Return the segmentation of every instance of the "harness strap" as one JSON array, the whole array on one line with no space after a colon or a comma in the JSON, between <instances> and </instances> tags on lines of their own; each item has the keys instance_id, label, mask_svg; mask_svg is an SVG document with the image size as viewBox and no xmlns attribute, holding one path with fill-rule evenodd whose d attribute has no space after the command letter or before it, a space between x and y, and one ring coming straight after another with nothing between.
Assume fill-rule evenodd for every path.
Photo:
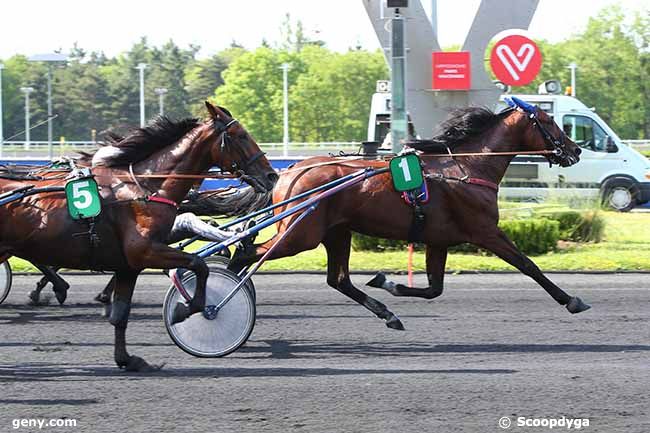
<instances>
[{"instance_id":1,"label":"harness strap","mask_svg":"<svg viewBox=\"0 0 650 433\"><path fill-rule=\"evenodd\" d=\"M179 208L179 206L176 202L166 198L160 197L153 195L155 196L145 196L144 199L145 201L162 203L173 207L177 209Z\"/></svg>"},{"instance_id":2,"label":"harness strap","mask_svg":"<svg viewBox=\"0 0 650 433\"><path fill-rule=\"evenodd\" d=\"M470 177L465 180L466 183L482 186L486 187L493 190L497 192L499 191L499 188L497 184L493 182L484 179L478 178L472 178Z\"/></svg>"}]
</instances>

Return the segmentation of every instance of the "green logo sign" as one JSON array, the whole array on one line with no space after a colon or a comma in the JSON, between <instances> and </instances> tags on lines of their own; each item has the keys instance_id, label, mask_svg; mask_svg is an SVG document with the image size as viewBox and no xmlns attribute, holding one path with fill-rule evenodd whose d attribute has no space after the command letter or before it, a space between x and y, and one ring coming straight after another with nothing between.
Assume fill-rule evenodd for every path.
<instances>
[{"instance_id":1,"label":"green logo sign","mask_svg":"<svg viewBox=\"0 0 650 433\"><path fill-rule=\"evenodd\" d=\"M422 168L421 170L420 160L416 154L406 154L393 158L390 162L390 169L395 189L400 192L419 189L423 183Z\"/></svg>"},{"instance_id":2,"label":"green logo sign","mask_svg":"<svg viewBox=\"0 0 650 433\"><path fill-rule=\"evenodd\" d=\"M92 178L84 178L69 181L66 185L65 188L69 213L73 219L90 218L98 216L101 211L101 206L100 197L96 181Z\"/></svg>"}]
</instances>

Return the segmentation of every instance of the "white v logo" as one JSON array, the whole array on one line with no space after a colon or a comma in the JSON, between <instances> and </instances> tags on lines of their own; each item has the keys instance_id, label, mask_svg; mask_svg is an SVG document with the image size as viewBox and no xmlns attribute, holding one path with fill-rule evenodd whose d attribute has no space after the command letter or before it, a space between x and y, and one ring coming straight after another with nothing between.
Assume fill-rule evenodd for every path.
<instances>
[{"instance_id":1,"label":"white v logo","mask_svg":"<svg viewBox=\"0 0 650 433\"><path fill-rule=\"evenodd\" d=\"M518 72L523 72L530 62L535 52L535 48L529 43L526 43L521 46L516 55L508 45L501 45L496 48L496 53L498 57L504 65L514 80L519 81L520 77Z\"/></svg>"}]
</instances>

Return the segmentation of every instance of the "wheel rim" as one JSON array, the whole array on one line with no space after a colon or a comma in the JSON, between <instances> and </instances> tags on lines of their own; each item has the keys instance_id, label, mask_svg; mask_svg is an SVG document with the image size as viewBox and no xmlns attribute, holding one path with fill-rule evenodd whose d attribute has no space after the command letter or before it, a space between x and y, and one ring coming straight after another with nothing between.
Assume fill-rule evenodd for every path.
<instances>
[{"instance_id":1,"label":"wheel rim","mask_svg":"<svg viewBox=\"0 0 650 433\"><path fill-rule=\"evenodd\" d=\"M227 355L245 343L253 329L255 318L255 307L249 292L244 286L218 313L216 319L208 320L201 314L194 314L184 321L173 325L169 323L174 308L183 298L177 290L171 288L165 301L164 312L166 327L171 337L178 346L185 351L195 356L206 357L215 357ZM235 287L239 280L237 276L228 271L217 269L211 269L206 288L206 305L216 305ZM189 273L183 280L183 284L190 295L194 294L196 279L194 273Z\"/></svg>"},{"instance_id":2,"label":"wheel rim","mask_svg":"<svg viewBox=\"0 0 650 433\"><path fill-rule=\"evenodd\" d=\"M0 263L0 304L4 301L8 295L11 287L12 277L11 269L7 261Z\"/></svg>"},{"instance_id":3,"label":"wheel rim","mask_svg":"<svg viewBox=\"0 0 650 433\"><path fill-rule=\"evenodd\" d=\"M623 209L627 207L631 204L632 200L632 194L630 190L624 187L618 187L614 188L610 194L609 202L611 206L616 209Z\"/></svg>"}]
</instances>

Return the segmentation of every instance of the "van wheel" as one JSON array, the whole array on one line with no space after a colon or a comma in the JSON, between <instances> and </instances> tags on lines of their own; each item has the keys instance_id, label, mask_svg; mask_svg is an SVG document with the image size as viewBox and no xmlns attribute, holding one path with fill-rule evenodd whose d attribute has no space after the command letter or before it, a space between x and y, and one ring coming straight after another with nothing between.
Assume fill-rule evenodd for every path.
<instances>
[{"instance_id":1,"label":"van wheel","mask_svg":"<svg viewBox=\"0 0 650 433\"><path fill-rule=\"evenodd\" d=\"M618 180L614 180L607 184L603 196L603 205L608 208L622 212L627 212L634 208L637 204L638 190L632 181L622 179Z\"/></svg>"}]
</instances>

